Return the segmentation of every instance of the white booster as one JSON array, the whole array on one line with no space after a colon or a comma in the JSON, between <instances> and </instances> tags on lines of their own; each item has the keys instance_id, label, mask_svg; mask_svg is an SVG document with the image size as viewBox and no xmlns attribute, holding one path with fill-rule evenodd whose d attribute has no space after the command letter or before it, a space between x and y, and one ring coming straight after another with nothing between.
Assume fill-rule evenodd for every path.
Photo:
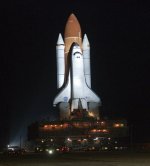
<instances>
[{"instance_id":1,"label":"white booster","mask_svg":"<svg viewBox=\"0 0 150 166\"><path fill-rule=\"evenodd\" d=\"M65 48L63 39L61 34L60 33L57 41L56 52L57 69L57 88L61 88L62 87L64 83L65 67L65 63L64 52L64 48Z\"/></svg>"},{"instance_id":2,"label":"white booster","mask_svg":"<svg viewBox=\"0 0 150 166\"><path fill-rule=\"evenodd\" d=\"M82 44L83 54L84 68L84 73L86 81L87 84L90 89L91 87L91 74L90 59L90 45L86 34L85 33L83 40L83 46Z\"/></svg>"}]
</instances>

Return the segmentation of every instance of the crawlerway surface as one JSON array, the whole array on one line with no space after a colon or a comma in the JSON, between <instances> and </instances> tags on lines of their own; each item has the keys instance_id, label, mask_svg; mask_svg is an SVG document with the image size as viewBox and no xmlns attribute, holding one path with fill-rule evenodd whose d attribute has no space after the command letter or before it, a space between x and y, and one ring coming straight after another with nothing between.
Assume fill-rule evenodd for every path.
<instances>
[{"instance_id":1,"label":"crawlerway surface","mask_svg":"<svg viewBox=\"0 0 150 166\"><path fill-rule=\"evenodd\" d=\"M76 166L78 165L83 166L87 165L88 166L150 166L150 152L122 152L116 151L118 152L74 152L66 154L53 155L43 154L36 154L32 153L28 154L28 153L21 156L8 156L0 155L0 166Z\"/></svg>"}]
</instances>

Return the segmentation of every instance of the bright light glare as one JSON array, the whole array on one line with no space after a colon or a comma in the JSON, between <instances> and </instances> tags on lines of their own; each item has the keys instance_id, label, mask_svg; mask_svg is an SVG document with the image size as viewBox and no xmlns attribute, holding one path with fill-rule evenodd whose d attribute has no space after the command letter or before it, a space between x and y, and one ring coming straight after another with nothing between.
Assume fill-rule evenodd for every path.
<instances>
[{"instance_id":1,"label":"bright light glare","mask_svg":"<svg viewBox=\"0 0 150 166\"><path fill-rule=\"evenodd\" d=\"M91 117L94 117L94 114L91 112L90 112L87 114Z\"/></svg>"},{"instance_id":2,"label":"bright light glare","mask_svg":"<svg viewBox=\"0 0 150 166\"><path fill-rule=\"evenodd\" d=\"M74 84L75 83L76 86L80 87L81 86L81 82L79 78L78 80L76 77Z\"/></svg>"},{"instance_id":3,"label":"bright light glare","mask_svg":"<svg viewBox=\"0 0 150 166\"><path fill-rule=\"evenodd\" d=\"M92 140L98 140L100 138L96 137L96 138Z\"/></svg>"},{"instance_id":4,"label":"bright light glare","mask_svg":"<svg viewBox=\"0 0 150 166\"><path fill-rule=\"evenodd\" d=\"M49 150L48 152L49 154L53 154L53 150Z\"/></svg>"},{"instance_id":5,"label":"bright light glare","mask_svg":"<svg viewBox=\"0 0 150 166\"><path fill-rule=\"evenodd\" d=\"M69 137L67 140L68 141L72 141Z\"/></svg>"}]
</instances>

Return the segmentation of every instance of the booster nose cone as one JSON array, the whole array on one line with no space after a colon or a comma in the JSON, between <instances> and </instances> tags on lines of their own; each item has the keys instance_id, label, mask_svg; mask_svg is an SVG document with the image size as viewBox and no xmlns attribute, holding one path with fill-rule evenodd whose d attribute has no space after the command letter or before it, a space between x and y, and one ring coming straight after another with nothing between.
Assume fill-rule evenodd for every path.
<instances>
[{"instance_id":1,"label":"booster nose cone","mask_svg":"<svg viewBox=\"0 0 150 166\"><path fill-rule=\"evenodd\" d=\"M83 43L82 44L83 50L89 49L90 46L86 33L83 38Z\"/></svg>"},{"instance_id":2,"label":"booster nose cone","mask_svg":"<svg viewBox=\"0 0 150 166\"><path fill-rule=\"evenodd\" d=\"M58 47L60 45L64 45L64 42L61 34L59 33L58 39L57 42Z\"/></svg>"},{"instance_id":3,"label":"booster nose cone","mask_svg":"<svg viewBox=\"0 0 150 166\"><path fill-rule=\"evenodd\" d=\"M82 45L81 30L80 25L75 15L73 14L71 14L68 19L66 24L64 36L65 44L65 52L66 56L67 56L71 46L73 42L74 42L78 43L81 48L82 48L81 45Z\"/></svg>"}]
</instances>

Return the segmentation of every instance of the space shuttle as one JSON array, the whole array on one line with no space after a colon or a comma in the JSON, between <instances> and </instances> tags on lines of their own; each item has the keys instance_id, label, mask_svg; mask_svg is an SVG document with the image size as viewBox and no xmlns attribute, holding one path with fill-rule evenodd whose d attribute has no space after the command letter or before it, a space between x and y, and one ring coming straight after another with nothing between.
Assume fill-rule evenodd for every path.
<instances>
[{"instance_id":1,"label":"space shuttle","mask_svg":"<svg viewBox=\"0 0 150 166\"><path fill-rule=\"evenodd\" d=\"M90 56L90 45L86 33L84 36L82 42L82 37L80 25L75 15L71 14L68 19L65 29L64 41L60 33L59 35L56 47L56 51L57 73L57 87L59 91L53 102L53 106L57 106L60 112L60 120L66 119L70 119L74 116L80 115L76 113L79 111L81 116L91 116L99 120L99 107L101 104L101 100L91 88L91 79Z\"/></svg>"}]
</instances>

